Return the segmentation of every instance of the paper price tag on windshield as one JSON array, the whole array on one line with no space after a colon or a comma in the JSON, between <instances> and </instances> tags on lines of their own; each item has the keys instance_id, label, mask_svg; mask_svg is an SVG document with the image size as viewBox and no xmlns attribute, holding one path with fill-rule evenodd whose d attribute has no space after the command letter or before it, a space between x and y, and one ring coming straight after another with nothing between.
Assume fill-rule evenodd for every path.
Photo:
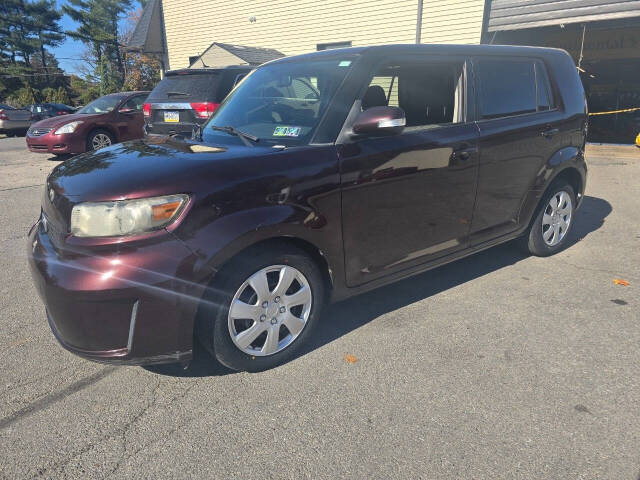
<instances>
[{"instance_id":1,"label":"paper price tag on windshield","mask_svg":"<svg viewBox=\"0 0 640 480\"><path fill-rule=\"evenodd\" d=\"M301 127L295 127L279 126L274 129L273 136L284 137L298 137L301 131Z\"/></svg>"}]
</instances>

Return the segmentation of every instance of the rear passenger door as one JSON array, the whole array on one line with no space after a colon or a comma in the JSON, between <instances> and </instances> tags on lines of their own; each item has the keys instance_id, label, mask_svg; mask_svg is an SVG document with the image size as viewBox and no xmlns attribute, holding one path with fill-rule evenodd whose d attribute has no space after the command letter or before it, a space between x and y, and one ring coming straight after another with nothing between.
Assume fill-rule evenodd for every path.
<instances>
[{"instance_id":1,"label":"rear passenger door","mask_svg":"<svg viewBox=\"0 0 640 480\"><path fill-rule=\"evenodd\" d=\"M385 105L398 106L405 111L407 124L402 134L390 136L357 138L341 147L339 151L341 166L343 229L347 284L353 286L426 263L466 247L475 198L477 166L477 128L473 121L472 103L468 103L468 66L464 58L430 59L422 57L388 59L372 73L372 78L361 97L362 109Z\"/></svg>"},{"instance_id":2,"label":"rear passenger door","mask_svg":"<svg viewBox=\"0 0 640 480\"><path fill-rule=\"evenodd\" d=\"M477 198L470 238L473 244L478 244L518 229L519 213L526 194L532 187L537 174L543 165L562 145L565 134L556 124L559 116L545 65L540 59L487 56L473 58L477 97L479 137L479 165Z\"/></svg>"}]
</instances>

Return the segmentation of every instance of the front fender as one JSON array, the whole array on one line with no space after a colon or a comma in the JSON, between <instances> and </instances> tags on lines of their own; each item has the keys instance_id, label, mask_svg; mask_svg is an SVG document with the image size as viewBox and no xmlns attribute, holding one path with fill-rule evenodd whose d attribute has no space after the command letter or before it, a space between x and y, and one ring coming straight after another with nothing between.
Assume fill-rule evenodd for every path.
<instances>
[{"instance_id":1,"label":"front fender","mask_svg":"<svg viewBox=\"0 0 640 480\"><path fill-rule=\"evenodd\" d=\"M231 213L220 217L201 228L197 236L184 236L179 231L174 233L194 252L198 259L194 269L194 279L203 284L208 284L223 265L240 252L253 245L269 239L282 238L291 238L301 240L313 246L323 255L333 272L342 272L342 266L340 262L341 231L337 216L330 216L334 219L332 223L319 211L292 204L279 204L252 208ZM339 208L338 202L333 208Z\"/></svg>"}]
</instances>

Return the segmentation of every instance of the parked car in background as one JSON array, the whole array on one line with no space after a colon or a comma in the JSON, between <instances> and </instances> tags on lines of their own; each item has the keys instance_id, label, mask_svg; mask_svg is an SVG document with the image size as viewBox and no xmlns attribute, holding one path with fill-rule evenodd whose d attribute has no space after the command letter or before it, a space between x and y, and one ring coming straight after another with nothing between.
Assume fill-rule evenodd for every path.
<instances>
[{"instance_id":1,"label":"parked car in background","mask_svg":"<svg viewBox=\"0 0 640 480\"><path fill-rule=\"evenodd\" d=\"M9 136L24 135L32 122L31 113L25 109L17 109L8 105L0 104L0 133L5 134Z\"/></svg>"},{"instance_id":2,"label":"parked car in background","mask_svg":"<svg viewBox=\"0 0 640 480\"><path fill-rule=\"evenodd\" d=\"M71 352L100 362L132 363L189 362L195 337L223 364L236 370L264 370L287 361L314 339L323 305L397 281L513 239L532 255L550 256L569 245L576 212L584 197L587 169L584 157L587 123L584 89L571 56L559 49L481 45L388 45L323 51L269 62L255 70L234 90L204 126L200 140L148 136L59 164L46 180L41 217L29 233L26 256L55 337ZM402 348L400 335L393 340Z\"/></svg>"},{"instance_id":3,"label":"parked car in background","mask_svg":"<svg viewBox=\"0 0 640 480\"><path fill-rule=\"evenodd\" d=\"M143 122L142 106L150 92L129 92L115 93L98 98L73 114L48 118L35 123L29 128L26 138L27 145L30 151L60 155L81 153L86 151L95 150L123 141L137 139L143 136Z\"/></svg>"},{"instance_id":4,"label":"parked car in background","mask_svg":"<svg viewBox=\"0 0 640 480\"><path fill-rule=\"evenodd\" d=\"M67 105L56 103L42 103L40 104L33 104L26 107L32 114L33 120L35 122L47 118L75 113L75 108Z\"/></svg>"},{"instance_id":5,"label":"parked car in background","mask_svg":"<svg viewBox=\"0 0 640 480\"><path fill-rule=\"evenodd\" d=\"M144 106L145 134L155 134L168 135L179 134L190 138L194 126L199 126L205 123L225 97L238 82L251 71L253 67L232 66L224 68L190 69L175 70L167 72L165 76L151 92Z\"/></svg>"}]
</instances>

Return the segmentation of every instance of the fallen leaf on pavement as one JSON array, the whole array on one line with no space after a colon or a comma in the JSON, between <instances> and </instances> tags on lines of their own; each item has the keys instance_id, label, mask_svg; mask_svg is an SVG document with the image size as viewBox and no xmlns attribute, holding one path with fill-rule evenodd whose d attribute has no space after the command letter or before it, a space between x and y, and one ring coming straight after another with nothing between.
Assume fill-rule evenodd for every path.
<instances>
[{"instance_id":1,"label":"fallen leaf on pavement","mask_svg":"<svg viewBox=\"0 0 640 480\"><path fill-rule=\"evenodd\" d=\"M614 284L624 286L629 286L629 282L625 280L619 279L615 279L613 280Z\"/></svg>"},{"instance_id":2,"label":"fallen leaf on pavement","mask_svg":"<svg viewBox=\"0 0 640 480\"><path fill-rule=\"evenodd\" d=\"M354 363L358 360L357 359L354 355L348 354L345 358L346 362L350 363Z\"/></svg>"}]
</instances>

